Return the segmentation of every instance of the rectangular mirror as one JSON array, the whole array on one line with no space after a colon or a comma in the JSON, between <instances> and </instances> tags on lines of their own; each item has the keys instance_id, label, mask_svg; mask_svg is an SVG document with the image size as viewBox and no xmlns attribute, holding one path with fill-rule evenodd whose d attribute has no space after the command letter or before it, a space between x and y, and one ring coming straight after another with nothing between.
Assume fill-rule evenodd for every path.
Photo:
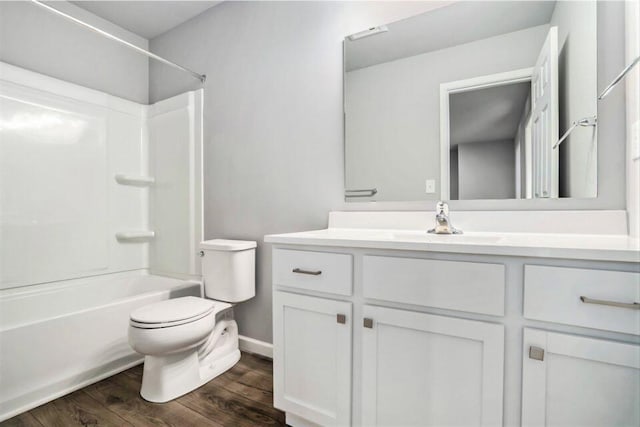
<instances>
[{"instance_id":1,"label":"rectangular mirror","mask_svg":"<svg viewBox=\"0 0 640 427\"><path fill-rule=\"evenodd\" d=\"M345 197L347 201L390 201L570 198L597 197L597 5L595 1L497 1L465 2L451 4L411 18L351 35L345 39Z\"/></svg>"}]
</instances>

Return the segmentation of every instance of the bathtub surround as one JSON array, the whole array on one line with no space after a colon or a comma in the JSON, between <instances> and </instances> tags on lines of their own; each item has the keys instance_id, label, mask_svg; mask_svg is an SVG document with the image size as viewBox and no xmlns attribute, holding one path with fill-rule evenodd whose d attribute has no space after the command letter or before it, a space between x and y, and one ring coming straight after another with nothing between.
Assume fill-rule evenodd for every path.
<instances>
[{"instance_id":1,"label":"bathtub surround","mask_svg":"<svg viewBox=\"0 0 640 427\"><path fill-rule=\"evenodd\" d=\"M202 91L184 93L150 106L136 103L0 62L0 112L2 145L0 149L0 232L2 236L0 282L0 417L1 420L139 363L142 358L130 348L126 338L129 312L148 303L183 296L201 296L201 283L187 280L200 278L200 263L196 252L202 237Z\"/></svg>"},{"instance_id":2,"label":"bathtub surround","mask_svg":"<svg viewBox=\"0 0 640 427\"><path fill-rule=\"evenodd\" d=\"M3 124L2 131L3 142L0 160L2 180L3 245L1 249L3 267L0 278L0 289L4 289L147 268L157 274L189 279L200 277L198 246L202 239L202 91L186 93L146 106L6 64L0 62L0 98ZM138 183L116 178L121 175L139 178ZM37 261L39 268L23 268ZM23 191L29 191L30 198L21 197ZM134 237L141 233L152 237ZM61 245L68 238L72 244Z\"/></svg>"},{"instance_id":3,"label":"bathtub surround","mask_svg":"<svg viewBox=\"0 0 640 427\"><path fill-rule=\"evenodd\" d=\"M145 120L145 106L0 62L0 108L2 120L0 158L0 203L2 236L0 282L0 289L4 289L96 275L140 269L148 266L148 243L124 244L115 239L116 232L148 229L148 189L118 184L113 177L118 174L148 175L148 141L141 135Z\"/></svg>"},{"instance_id":4,"label":"bathtub surround","mask_svg":"<svg viewBox=\"0 0 640 427\"><path fill-rule=\"evenodd\" d=\"M1 1L0 9L0 60L13 65L117 96L139 103L148 104L148 87L149 61L138 53L130 51L115 43L48 12L27 1ZM91 24L99 27L141 48L148 49L148 40L118 26L68 2L58 0L54 6L58 9Z\"/></svg>"}]
</instances>

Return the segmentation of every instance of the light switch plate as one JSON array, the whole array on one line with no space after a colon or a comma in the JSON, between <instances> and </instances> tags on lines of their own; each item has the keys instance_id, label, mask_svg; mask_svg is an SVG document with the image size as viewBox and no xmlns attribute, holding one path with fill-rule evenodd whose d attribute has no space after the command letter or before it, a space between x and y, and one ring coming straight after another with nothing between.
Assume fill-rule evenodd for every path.
<instances>
[{"instance_id":1,"label":"light switch plate","mask_svg":"<svg viewBox=\"0 0 640 427\"><path fill-rule=\"evenodd\" d=\"M431 194L435 193L435 180L433 179L427 179L426 182L425 187L425 191L427 194Z\"/></svg>"}]
</instances>

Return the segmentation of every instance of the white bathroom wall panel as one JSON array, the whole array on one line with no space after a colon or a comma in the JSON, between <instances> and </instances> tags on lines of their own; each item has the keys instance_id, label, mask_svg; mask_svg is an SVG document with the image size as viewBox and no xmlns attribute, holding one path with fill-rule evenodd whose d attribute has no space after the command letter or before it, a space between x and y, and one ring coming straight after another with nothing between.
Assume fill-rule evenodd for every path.
<instances>
[{"instance_id":1,"label":"white bathroom wall panel","mask_svg":"<svg viewBox=\"0 0 640 427\"><path fill-rule=\"evenodd\" d=\"M151 174L156 178L150 198L150 210L151 226L155 232L155 238L150 249L150 266L153 272L177 277L196 276L200 274L200 263L197 255L202 236L202 89L180 95L158 102L150 107L148 124Z\"/></svg>"},{"instance_id":2,"label":"white bathroom wall panel","mask_svg":"<svg viewBox=\"0 0 640 427\"><path fill-rule=\"evenodd\" d=\"M146 228L146 190L118 185L112 177L117 173L143 174L146 161L145 143L142 132L144 106L8 65L0 62L0 220L1 248L0 289L30 285L92 275L144 268L147 264L145 244L122 244L113 237L117 230Z\"/></svg>"}]
</instances>

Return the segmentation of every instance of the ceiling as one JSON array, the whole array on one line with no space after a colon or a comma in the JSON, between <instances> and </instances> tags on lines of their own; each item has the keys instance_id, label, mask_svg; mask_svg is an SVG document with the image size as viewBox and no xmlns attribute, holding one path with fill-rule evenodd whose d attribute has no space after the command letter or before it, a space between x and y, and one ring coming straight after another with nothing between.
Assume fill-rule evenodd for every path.
<instances>
[{"instance_id":1,"label":"ceiling","mask_svg":"<svg viewBox=\"0 0 640 427\"><path fill-rule=\"evenodd\" d=\"M549 23L555 7L555 1L462 1L403 20L387 25L388 31L353 41L346 40L345 70L349 71L420 54L463 44L482 39Z\"/></svg>"},{"instance_id":2,"label":"ceiling","mask_svg":"<svg viewBox=\"0 0 640 427\"><path fill-rule=\"evenodd\" d=\"M113 0L111 1L72 1L72 3L102 18L147 39L152 39L185 22L206 10L222 2L220 1L123 1Z\"/></svg>"},{"instance_id":3,"label":"ceiling","mask_svg":"<svg viewBox=\"0 0 640 427\"><path fill-rule=\"evenodd\" d=\"M511 140L515 138L520 120L531 89L530 82L517 83L450 94L450 144L452 148L460 144L507 140Z\"/></svg>"}]
</instances>

